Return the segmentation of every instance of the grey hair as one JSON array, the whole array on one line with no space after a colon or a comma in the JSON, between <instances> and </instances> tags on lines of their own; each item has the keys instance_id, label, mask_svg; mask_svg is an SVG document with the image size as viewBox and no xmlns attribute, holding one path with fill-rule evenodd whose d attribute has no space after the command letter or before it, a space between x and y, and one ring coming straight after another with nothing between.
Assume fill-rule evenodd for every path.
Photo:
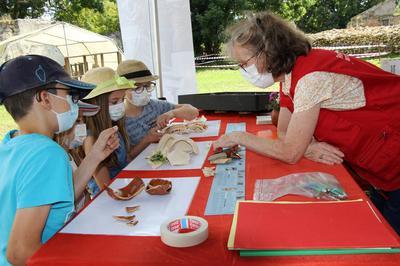
<instances>
[{"instance_id":1,"label":"grey hair","mask_svg":"<svg viewBox=\"0 0 400 266\"><path fill-rule=\"evenodd\" d=\"M249 15L242 20L229 27L226 32L228 37L225 48L227 54L232 57L234 45L238 45L247 48L255 53L259 53L266 57L262 58L267 62L266 70L272 73L275 78L284 73L290 73L298 56L307 55L311 49L311 44L303 32L298 29L291 23L268 11Z\"/></svg>"}]
</instances>

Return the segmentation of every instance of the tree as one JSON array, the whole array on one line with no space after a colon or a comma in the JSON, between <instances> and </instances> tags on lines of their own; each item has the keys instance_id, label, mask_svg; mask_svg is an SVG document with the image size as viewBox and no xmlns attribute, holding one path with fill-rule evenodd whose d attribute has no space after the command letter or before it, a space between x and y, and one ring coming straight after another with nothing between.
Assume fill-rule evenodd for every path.
<instances>
[{"instance_id":1,"label":"tree","mask_svg":"<svg viewBox=\"0 0 400 266\"><path fill-rule=\"evenodd\" d=\"M279 0L236 0L232 1L222 0L191 0L193 40L196 54L211 53L219 53L221 45L223 41L225 28L230 24L243 17L246 12L256 12L269 10L280 15L286 19L295 22L299 28L308 33L312 33L334 28L345 28L352 17L383 1L384 0ZM396 0L399 5L400 0Z\"/></svg>"},{"instance_id":2,"label":"tree","mask_svg":"<svg viewBox=\"0 0 400 266\"><path fill-rule=\"evenodd\" d=\"M212 53L218 53L224 38L224 30L234 19L242 13L246 5L246 0L190 0L191 10L191 16L193 37L195 54Z\"/></svg>"},{"instance_id":3,"label":"tree","mask_svg":"<svg viewBox=\"0 0 400 266\"><path fill-rule=\"evenodd\" d=\"M12 19L23 18L36 18L42 16L45 11L45 5L47 1L43 0L4 0L0 2L0 16L9 15Z\"/></svg>"},{"instance_id":4,"label":"tree","mask_svg":"<svg viewBox=\"0 0 400 266\"><path fill-rule=\"evenodd\" d=\"M103 0L2 0L0 4L0 16L7 14L11 16L12 19L25 18L37 18L41 16L46 12L53 13L57 19L65 18L74 14L78 12L84 8L89 8L94 9L98 11L103 11Z\"/></svg>"},{"instance_id":5,"label":"tree","mask_svg":"<svg viewBox=\"0 0 400 266\"><path fill-rule=\"evenodd\" d=\"M61 21L72 22L76 21L79 16L80 12L85 9L90 9L94 11L103 12L104 10L103 0L48 0L48 6L50 10L54 12L54 18Z\"/></svg>"},{"instance_id":6,"label":"tree","mask_svg":"<svg viewBox=\"0 0 400 266\"><path fill-rule=\"evenodd\" d=\"M107 35L111 33L119 31L119 21L117 5L115 0L105 0L101 2L103 3L102 11L99 11L100 7L89 7L79 8L75 11L73 11L72 7L64 11L60 11L55 14L55 17L59 20L67 22L100 34Z\"/></svg>"},{"instance_id":7,"label":"tree","mask_svg":"<svg viewBox=\"0 0 400 266\"><path fill-rule=\"evenodd\" d=\"M351 18L377 4L384 0L361 0L357 1L339 0L317 0L314 5L309 8L304 16L298 21L297 25L304 31L309 33L313 33L335 28L346 28L347 23L349 22Z\"/></svg>"},{"instance_id":8,"label":"tree","mask_svg":"<svg viewBox=\"0 0 400 266\"><path fill-rule=\"evenodd\" d=\"M248 6L248 10L260 11L264 11L268 10L280 15L281 16L286 19L295 22L299 21L307 12L308 8L314 5L317 0L259 0L255 0L251 1L249 0Z\"/></svg>"},{"instance_id":9,"label":"tree","mask_svg":"<svg viewBox=\"0 0 400 266\"><path fill-rule=\"evenodd\" d=\"M36 18L40 17L45 13L52 15L55 20L64 21L98 33L107 35L113 32L119 31L119 21L116 0L28 0L3 0L0 4L0 15L8 14L12 19L23 18Z\"/></svg>"},{"instance_id":10,"label":"tree","mask_svg":"<svg viewBox=\"0 0 400 266\"><path fill-rule=\"evenodd\" d=\"M191 14L192 28L195 52L197 55L205 53L209 54L214 53L219 53L224 37L224 32L227 26L239 19L247 12L270 10L281 15L285 18L296 22L301 19L306 12L308 7L312 5L317 0L292 0L288 1L276 0L212 0L190 0L191 10Z\"/></svg>"}]
</instances>

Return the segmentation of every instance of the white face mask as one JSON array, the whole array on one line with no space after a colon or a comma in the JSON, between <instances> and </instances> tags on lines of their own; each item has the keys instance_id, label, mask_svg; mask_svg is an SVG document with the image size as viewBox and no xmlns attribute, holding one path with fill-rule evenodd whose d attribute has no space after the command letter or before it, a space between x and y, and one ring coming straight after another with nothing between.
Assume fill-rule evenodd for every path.
<instances>
[{"instance_id":1,"label":"white face mask","mask_svg":"<svg viewBox=\"0 0 400 266\"><path fill-rule=\"evenodd\" d=\"M248 81L254 85L260 88L266 88L272 86L275 82L273 78L272 73L267 72L262 74L259 73L254 63L252 65L245 67L245 71L241 68L239 69L243 77Z\"/></svg>"},{"instance_id":2,"label":"white face mask","mask_svg":"<svg viewBox=\"0 0 400 266\"><path fill-rule=\"evenodd\" d=\"M75 125L74 130L74 137L72 141L70 141L69 146L68 144L69 149L73 149L78 148L78 147L83 145L83 143L87 136L87 129L86 124L82 123L84 124L79 124Z\"/></svg>"},{"instance_id":3,"label":"white face mask","mask_svg":"<svg viewBox=\"0 0 400 266\"><path fill-rule=\"evenodd\" d=\"M56 111L52 110L51 111L56 115L58 126L58 130L56 134L67 131L68 130L73 126L78 117L79 112L79 108L77 103L73 103L71 95L67 95L66 99L62 97L54 94L49 94L57 98L61 99L65 101L69 104L70 110L67 111L62 113L57 113Z\"/></svg>"},{"instance_id":4,"label":"white face mask","mask_svg":"<svg viewBox=\"0 0 400 266\"><path fill-rule=\"evenodd\" d=\"M109 105L109 111L110 117L112 121L117 121L123 117L124 117L125 113L125 107L124 102L119 103L114 105Z\"/></svg>"},{"instance_id":5,"label":"white face mask","mask_svg":"<svg viewBox=\"0 0 400 266\"><path fill-rule=\"evenodd\" d=\"M148 104L150 100L150 94L145 90L143 90L143 92L138 94L138 93L135 92L135 90L132 90L131 93L132 100L127 99L129 100L127 101L134 105L140 107L140 106L144 106Z\"/></svg>"}]
</instances>

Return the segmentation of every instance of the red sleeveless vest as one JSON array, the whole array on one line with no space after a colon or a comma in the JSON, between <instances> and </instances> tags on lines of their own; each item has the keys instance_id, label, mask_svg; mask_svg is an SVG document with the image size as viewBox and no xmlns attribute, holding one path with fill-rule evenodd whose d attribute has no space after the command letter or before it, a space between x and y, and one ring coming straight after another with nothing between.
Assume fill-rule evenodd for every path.
<instances>
[{"instance_id":1,"label":"red sleeveless vest","mask_svg":"<svg viewBox=\"0 0 400 266\"><path fill-rule=\"evenodd\" d=\"M365 61L332 51L313 49L308 55L298 57L292 70L291 79L290 97L283 94L281 85L280 96L281 107L286 107L293 113L293 101L297 82L304 76L315 71L322 71L348 75L360 79L363 83L366 100L366 106L355 110L343 111L333 111L321 108L314 136L319 141L326 142L339 148L345 155L345 159L353 167L355 171L376 187L388 191L400 188L400 76L387 72Z\"/></svg>"}]
</instances>

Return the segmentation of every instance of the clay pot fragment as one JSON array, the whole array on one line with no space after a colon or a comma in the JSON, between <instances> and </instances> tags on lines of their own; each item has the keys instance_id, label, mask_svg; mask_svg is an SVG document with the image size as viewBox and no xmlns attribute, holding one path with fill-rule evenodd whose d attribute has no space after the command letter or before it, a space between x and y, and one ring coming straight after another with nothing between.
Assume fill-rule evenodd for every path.
<instances>
[{"instance_id":1,"label":"clay pot fragment","mask_svg":"<svg viewBox=\"0 0 400 266\"><path fill-rule=\"evenodd\" d=\"M166 134L161 138L157 147L153 153L149 158L149 163L153 168L157 168L164 164L167 160L172 166L182 165L186 165L190 163L191 154L198 154L199 150L197 145L192 139L184 137L178 137L175 135Z\"/></svg>"},{"instance_id":2,"label":"clay pot fragment","mask_svg":"<svg viewBox=\"0 0 400 266\"><path fill-rule=\"evenodd\" d=\"M168 194L170 193L172 189L172 185L171 181L162 179L152 179L148 184L146 187L146 192L150 194L151 195L163 195Z\"/></svg>"},{"instance_id":3,"label":"clay pot fragment","mask_svg":"<svg viewBox=\"0 0 400 266\"><path fill-rule=\"evenodd\" d=\"M125 222L129 222L135 219L136 216L134 215L130 216L114 216L112 217L118 221Z\"/></svg>"},{"instance_id":4,"label":"clay pot fragment","mask_svg":"<svg viewBox=\"0 0 400 266\"><path fill-rule=\"evenodd\" d=\"M239 153L238 154L239 148L239 147L240 146L236 145L228 149L226 149L218 148L213 155L209 156L208 159L209 160L211 164L224 164L228 163L232 161L232 159L240 159L241 157Z\"/></svg>"},{"instance_id":5,"label":"clay pot fragment","mask_svg":"<svg viewBox=\"0 0 400 266\"><path fill-rule=\"evenodd\" d=\"M175 123L168 126L159 131L161 132L159 133L168 134L180 134L199 133L204 132L209 127L205 124L207 120L203 115L202 117L189 121L185 121L181 123Z\"/></svg>"},{"instance_id":6,"label":"clay pot fragment","mask_svg":"<svg viewBox=\"0 0 400 266\"><path fill-rule=\"evenodd\" d=\"M137 206L127 207L125 208L127 213L132 213L137 211L140 207L139 205L135 205Z\"/></svg>"},{"instance_id":7,"label":"clay pot fragment","mask_svg":"<svg viewBox=\"0 0 400 266\"><path fill-rule=\"evenodd\" d=\"M135 197L136 196L144 189L145 185L142 179L138 177L135 177L128 185L122 188L118 189L115 190L107 186L106 188L108 195L112 198L116 200L129 200Z\"/></svg>"},{"instance_id":8,"label":"clay pot fragment","mask_svg":"<svg viewBox=\"0 0 400 266\"><path fill-rule=\"evenodd\" d=\"M125 224L129 226L133 226L137 225L138 221L139 220L137 220L135 215L131 215L133 216L113 216L113 218L117 221L127 223Z\"/></svg>"}]
</instances>

